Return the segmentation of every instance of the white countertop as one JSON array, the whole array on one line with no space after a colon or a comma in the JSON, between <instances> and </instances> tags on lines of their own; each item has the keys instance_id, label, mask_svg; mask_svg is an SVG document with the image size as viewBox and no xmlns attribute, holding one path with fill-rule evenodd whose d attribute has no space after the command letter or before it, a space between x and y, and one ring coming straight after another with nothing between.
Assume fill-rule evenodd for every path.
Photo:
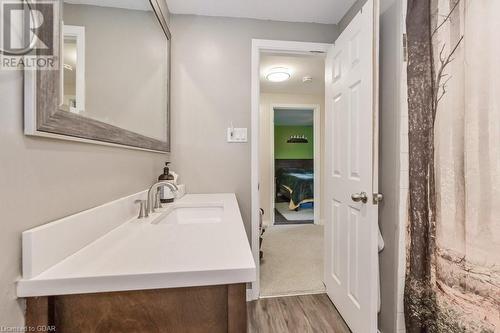
<instances>
[{"instance_id":1,"label":"white countertop","mask_svg":"<svg viewBox=\"0 0 500 333\"><path fill-rule=\"evenodd\" d=\"M235 194L190 194L177 201L177 204L216 203L224 206L222 221L218 223L196 224L186 224L150 223L162 214L166 214L165 210L142 220L133 219L120 225L66 258L32 278L18 280L17 295L21 297L152 289L240 283L250 282L256 280L256 269L236 199Z\"/></svg>"}]
</instances>

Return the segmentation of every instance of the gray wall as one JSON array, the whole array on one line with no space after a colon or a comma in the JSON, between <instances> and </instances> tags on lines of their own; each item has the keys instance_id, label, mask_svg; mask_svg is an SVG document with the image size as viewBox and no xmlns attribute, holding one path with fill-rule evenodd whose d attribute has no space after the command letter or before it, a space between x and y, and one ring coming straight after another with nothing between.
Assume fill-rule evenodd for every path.
<instances>
[{"instance_id":1,"label":"gray wall","mask_svg":"<svg viewBox=\"0 0 500 333\"><path fill-rule=\"evenodd\" d=\"M1 211L0 254L0 326L24 326L24 303L16 299L15 282L21 275L21 232L28 229L104 203L144 189L161 173L165 155L126 149L38 138L31 138L23 135L23 81L21 71L0 71L0 205Z\"/></svg>"},{"instance_id":2,"label":"gray wall","mask_svg":"<svg viewBox=\"0 0 500 333\"><path fill-rule=\"evenodd\" d=\"M172 97L172 143L173 169L179 173L189 192L195 193L212 192L236 192L247 233L250 237L250 211L251 207L250 180L250 143L238 144L230 144L226 142L226 130L232 120L235 127L247 127L250 131L251 107L251 38L321 42L333 42L337 35L336 26L330 25L294 23L181 15L172 15L173 50Z\"/></svg>"},{"instance_id":3,"label":"gray wall","mask_svg":"<svg viewBox=\"0 0 500 333\"><path fill-rule=\"evenodd\" d=\"M397 306L398 266L399 241L398 237L399 231L399 180L400 142L399 121L401 114L400 104L401 36L400 30L401 16L400 0L381 0L380 11L380 120L380 153L379 174L380 190L384 195L384 201L379 210L379 218L381 231L385 242L385 248L380 257L381 283L381 295L382 307L379 317L379 328L382 333L396 332Z\"/></svg>"},{"instance_id":4,"label":"gray wall","mask_svg":"<svg viewBox=\"0 0 500 333\"><path fill-rule=\"evenodd\" d=\"M338 25L339 33L343 31L356 15L367 1L368 0L357 0L350 8L347 12L339 22ZM386 0L379 0L379 2L384 1Z\"/></svg>"}]
</instances>

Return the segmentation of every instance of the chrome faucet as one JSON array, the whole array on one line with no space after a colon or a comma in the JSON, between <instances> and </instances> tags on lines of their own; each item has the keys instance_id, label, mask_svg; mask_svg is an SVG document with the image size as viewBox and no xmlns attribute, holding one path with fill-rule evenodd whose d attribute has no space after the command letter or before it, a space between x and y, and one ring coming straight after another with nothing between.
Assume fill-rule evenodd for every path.
<instances>
[{"instance_id":1,"label":"chrome faucet","mask_svg":"<svg viewBox=\"0 0 500 333\"><path fill-rule=\"evenodd\" d=\"M148 191L146 207L146 217L150 214L148 213L153 213L156 207L154 207L154 200L159 200L158 194L158 190L161 186L165 186L169 188L174 194L175 195L178 190L178 186L172 183L165 181L160 181L152 185Z\"/></svg>"}]
</instances>

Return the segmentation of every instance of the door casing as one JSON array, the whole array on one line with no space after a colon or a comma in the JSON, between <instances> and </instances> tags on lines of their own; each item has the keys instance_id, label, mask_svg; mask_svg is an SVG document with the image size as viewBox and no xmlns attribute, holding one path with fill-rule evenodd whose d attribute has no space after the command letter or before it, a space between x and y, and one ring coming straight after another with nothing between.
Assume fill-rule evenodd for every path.
<instances>
[{"instance_id":1,"label":"door casing","mask_svg":"<svg viewBox=\"0 0 500 333\"><path fill-rule=\"evenodd\" d=\"M251 185L251 246L254 259L256 266L256 281L252 282L252 288L247 291L247 300L257 300L260 296L260 283L259 279L260 273L259 244L259 211L260 207L259 184L259 123L260 119L259 115L260 101L260 54L263 52L275 52L295 54L309 54L312 52L317 52L326 53L333 44L272 40L252 39L251 86Z\"/></svg>"},{"instance_id":2,"label":"door casing","mask_svg":"<svg viewBox=\"0 0 500 333\"><path fill-rule=\"evenodd\" d=\"M311 109L313 113L313 120L314 162L314 224L322 224L321 217L321 165L322 161L321 156L321 113L322 111L320 105L316 104L270 104L270 116L269 121L271 125L270 146L270 152L271 152L269 169L270 171L271 180L275 180L275 170L274 131L274 114L276 109L300 110ZM275 225L275 216L274 212L275 206L276 187L274 182L272 182L270 188L271 199L269 212L271 225Z\"/></svg>"}]
</instances>

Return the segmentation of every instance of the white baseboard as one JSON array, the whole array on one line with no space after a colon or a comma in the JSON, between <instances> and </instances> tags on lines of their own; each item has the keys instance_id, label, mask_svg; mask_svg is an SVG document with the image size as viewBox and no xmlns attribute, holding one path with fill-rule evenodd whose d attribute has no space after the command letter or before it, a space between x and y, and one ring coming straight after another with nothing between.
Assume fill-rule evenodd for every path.
<instances>
[{"instance_id":1,"label":"white baseboard","mask_svg":"<svg viewBox=\"0 0 500 333\"><path fill-rule=\"evenodd\" d=\"M253 297L253 289L249 288L251 289L246 289L246 301L249 302L254 300Z\"/></svg>"}]
</instances>

